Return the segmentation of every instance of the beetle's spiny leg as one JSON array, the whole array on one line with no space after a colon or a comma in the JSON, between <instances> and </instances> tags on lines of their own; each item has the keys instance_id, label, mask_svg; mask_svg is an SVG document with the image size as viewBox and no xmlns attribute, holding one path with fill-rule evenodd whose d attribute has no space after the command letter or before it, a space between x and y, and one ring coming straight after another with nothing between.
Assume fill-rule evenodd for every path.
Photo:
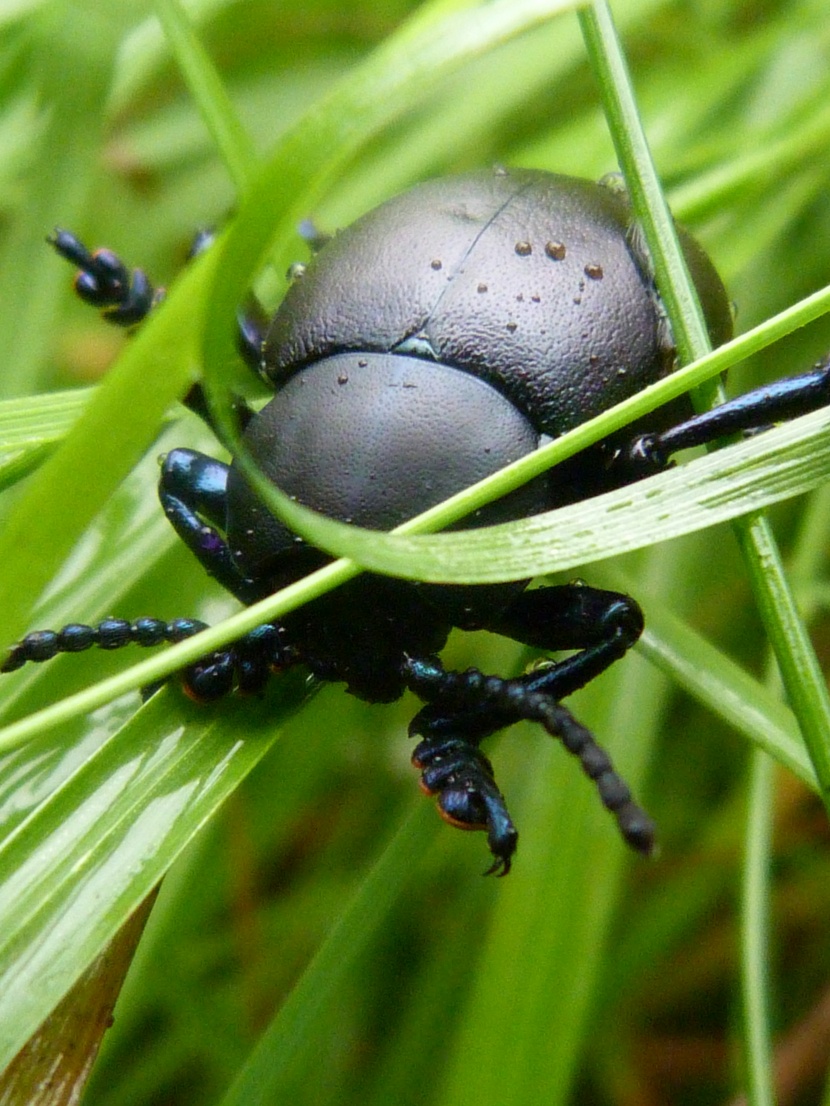
<instances>
[{"instance_id":1,"label":"beetle's spiny leg","mask_svg":"<svg viewBox=\"0 0 830 1106\"><path fill-rule=\"evenodd\" d=\"M130 270L113 251L106 249L90 251L69 231L57 227L47 240L59 254L79 269L75 282L75 289L80 298L99 309L106 320L122 327L129 327L141 322L164 297L164 289L154 288L144 271L138 268Z\"/></svg>"}]
</instances>

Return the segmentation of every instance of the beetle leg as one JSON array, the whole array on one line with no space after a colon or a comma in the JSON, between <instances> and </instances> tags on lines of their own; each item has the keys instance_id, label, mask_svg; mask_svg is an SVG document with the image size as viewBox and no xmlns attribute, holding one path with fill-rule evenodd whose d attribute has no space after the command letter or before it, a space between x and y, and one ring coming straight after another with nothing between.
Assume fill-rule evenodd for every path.
<instances>
[{"instance_id":1,"label":"beetle leg","mask_svg":"<svg viewBox=\"0 0 830 1106\"><path fill-rule=\"evenodd\" d=\"M204 387L200 381L195 381L180 402L199 417L213 432L219 441L227 448L229 452L233 452L234 446L226 440L223 428L217 424L207 400ZM243 432L256 413L240 395L232 394L231 399L232 415L239 433Z\"/></svg>"},{"instance_id":2,"label":"beetle leg","mask_svg":"<svg viewBox=\"0 0 830 1106\"><path fill-rule=\"evenodd\" d=\"M522 678L529 691L541 691L557 700L565 698L587 684L627 652L643 631L643 616L638 604L630 597L621 593L593 588L580 582L525 591L515 596L507 608L486 621L483 628L530 646L548 651L579 650L574 655Z\"/></svg>"},{"instance_id":3,"label":"beetle leg","mask_svg":"<svg viewBox=\"0 0 830 1106\"><path fill-rule=\"evenodd\" d=\"M538 674L512 679L484 675L473 668L465 672L447 672L434 657L405 662L406 685L430 703L413 721L412 731L427 738L415 751L415 765L430 764L424 753L436 747L440 761L451 752L457 756L457 748L470 749L457 768L450 758L446 781L441 775L432 789L433 779L424 773L424 787L439 794L447 787L454 802L456 790L467 790L472 813L485 806L485 794L476 771L480 763L472 758L479 741L494 730L520 720L539 722L550 735L560 739L567 750L578 758L585 774L594 782L603 805L614 815L621 833L629 846L648 856L655 848L655 826L647 814L634 802L630 790L614 768L609 757L592 735L544 686ZM498 824L486 821L489 832L498 834ZM509 858L490 847L496 856L509 862ZM495 788L490 770L489 782Z\"/></svg>"},{"instance_id":4,"label":"beetle leg","mask_svg":"<svg viewBox=\"0 0 830 1106\"><path fill-rule=\"evenodd\" d=\"M621 483L639 479L668 466L671 454L687 448L707 444L736 433L761 430L775 423L788 420L830 404L830 355L813 367L809 372L764 385L695 416L661 433L639 435L619 451L611 463L609 472L621 474Z\"/></svg>"},{"instance_id":5,"label":"beetle leg","mask_svg":"<svg viewBox=\"0 0 830 1106\"><path fill-rule=\"evenodd\" d=\"M74 286L79 298L99 309L106 321L122 327L132 327L143 321L165 297L165 288L154 287L143 270L139 268L130 269L113 251L105 248L91 251L72 233L57 227L47 240L59 254L78 269ZM263 379L262 351L269 320L267 313L254 297L250 296L237 314L237 347L244 360ZM196 235L189 254L192 259L209 247L214 237L210 231L201 231Z\"/></svg>"},{"instance_id":6,"label":"beetle leg","mask_svg":"<svg viewBox=\"0 0 830 1106\"><path fill-rule=\"evenodd\" d=\"M293 647L286 642L284 628L276 623L264 623L229 645L206 656L184 669L181 674L184 691L197 702L209 702L220 698L234 690L244 695L261 694L273 672L282 670L298 662L298 656Z\"/></svg>"},{"instance_id":7,"label":"beetle leg","mask_svg":"<svg viewBox=\"0 0 830 1106\"><path fill-rule=\"evenodd\" d=\"M415 750L415 763L432 765L424 750L434 750L445 775L423 774L424 788L439 795L439 806L446 791L453 814L459 790L469 796L464 822L473 823L479 810L487 810L486 828L498 834L499 821L491 798L492 814L484 802L485 785L495 787L491 772L484 777L478 745L485 737L519 720L537 721L579 759L585 773L594 781L604 805L614 814L624 839L637 850L649 854L654 848L654 824L632 799L632 794L592 735L559 701L591 681L628 650L642 632L643 621L639 606L627 595L574 584L521 592L504 611L487 621L486 628L532 646L552 650L577 649L575 655L514 679L486 676L474 669L464 673L446 672L435 658L405 660L403 677L408 687L429 703L412 723L412 731L427 739ZM501 799L502 817L510 821ZM504 853L493 852L504 861Z\"/></svg>"},{"instance_id":8,"label":"beetle leg","mask_svg":"<svg viewBox=\"0 0 830 1106\"><path fill-rule=\"evenodd\" d=\"M488 846L495 860L485 874L507 875L519 836L510 818L504 799L495 782L491 763L480 751L474 743L459 737L451 737L443 740L427 737L416 746L412 756L412 764L421 771L421 787L426 794L437 797L439 813L450 825L467 830L485 830L488 836ZM425 732L420 729L419 714L410 727L410 734Z\"/></svg>"},{"instance_id":9,"label":"beetle leg","mask_svg":"<svg viewBox=\"0 0 830 1106\"><path fill-rule=\"evenodd\" d=\"M79 269L75 279L75 290L81 299L99 309L106 320L122 327L129 327L141 322L164 296L164 289L155 289L142 269L130 269L109 249L88 250L70 231L58 228L46 239L60 255Z\"/></svg>"},{"instance_id":10,"label":"beetle leg","mask_svg":"<svg viewBox=\"0 0 830 1106\"><path fill-rule=\"evenodd\" d=\"M158 492L165 513L179 536L208 572L244 604L249 604L261 597L261 587L241 574L234 563L228 545L220 530L224 525L228 466L204 454L188 449L174 449L164 458Z\"/></svg>"}]
</instances>

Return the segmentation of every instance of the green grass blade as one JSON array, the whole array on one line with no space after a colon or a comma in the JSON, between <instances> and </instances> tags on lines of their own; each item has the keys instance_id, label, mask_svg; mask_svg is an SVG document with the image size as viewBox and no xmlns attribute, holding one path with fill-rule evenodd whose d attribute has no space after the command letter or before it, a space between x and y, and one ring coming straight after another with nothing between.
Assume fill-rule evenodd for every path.
<instances>
[{"instance_id":1,"label":"green grass blade","mask_svg":"<svg viewBox=\"0 0 830 1106\"><path fill-rule=\"evenodd\" d=\"M86 761L1 844L0 861L0 1068L6 1065L89 963L150 891L189 842L275 740L280 709L285 710L293 697L286 686L280 695L256 704L238 702L211 713L177 702L175 708L169 693L160 693L118 733L101 744L95 755Z\"/></svg>"},{"instance_id":2,"label":"green grass blade","mask_svg":"<svg viewBox=\"0 0 830 1106\"><path fill-rule=\"evenodd\" d=\"M770 892L771 814L774 791L774 764L763 752L754 751L751 759L748 815L747 822L747 847L742 885L742 910L741 959L747 1100L750 1106L774 1106L776 1099L772 1074L772 1036L769 1012L768 970L770 943Z\"/></svg>"},{"instance_id":3,"label":"green grass blade","mask_svg":"<svg viewBox=\"0 0 830 1106\"><path fill-rule=\"evenodd\" d=\"M239 195L244 194L253 175L256 159L253 143L239 120L223 82L178 0L155 0L155 7L172 50L185 79L194 102L200 111Z\"/></svg>"}]
</instances>

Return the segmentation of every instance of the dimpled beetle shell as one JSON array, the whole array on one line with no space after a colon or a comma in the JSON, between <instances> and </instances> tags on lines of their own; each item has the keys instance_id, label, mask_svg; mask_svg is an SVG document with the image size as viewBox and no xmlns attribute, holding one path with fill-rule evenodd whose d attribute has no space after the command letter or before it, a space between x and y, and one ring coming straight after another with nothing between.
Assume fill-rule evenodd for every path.
<instances>
[{"instance_id":1,"label":"dimpled beetle shell","mask_svg":"<svg viewBox=\"0 0 830 1106\"><path fill-rule=\"evenodd\" d=\"M538 431L556 437L658 380L674 367L674 348L643 259L635 254L628 197L616 187L541 171L500 169L427 182L383 204L335 235L288 291L269 328L264 349L264 371L278 386L304 364L343 350L411 352L464 370L488 381L526 415ZM681 231L681 241L712 332L713 345L723 342L731 334L731 315L725 290L712 264L695 241Z\"/></svg>"}]
</instances>

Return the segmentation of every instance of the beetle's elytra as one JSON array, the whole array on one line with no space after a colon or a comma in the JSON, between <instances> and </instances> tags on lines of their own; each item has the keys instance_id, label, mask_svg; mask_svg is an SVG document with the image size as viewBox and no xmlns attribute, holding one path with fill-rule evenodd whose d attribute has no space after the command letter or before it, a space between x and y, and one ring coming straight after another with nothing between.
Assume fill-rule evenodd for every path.
<instances>
[{"instance_id":1,"label":"beetle's elytra","mask_svg":"<svg viewBox=\"0 0 830 1106\"><path fill-rule=\"evenodd\" d=\"M387 530L659 379L674 367L674 344L627 199L618 186L534 171L500 169L421 184L365 215L320 247L271 318L254 304L240 314L240 349L253 368L276 389L261 412L237 406L247 444L269 478L308 507L366 527ZM494 873L509 872L518 836L481 745L483 738L520 719L535 720L577 757L629 844L647 855L654 846L654 827L591 734L561 703L625 653L643 630L640 607L628 596L574 583L526 590L526 582L484 587L445 587L363 575L277 623L269 623L185 670L181 678L190 695L210 701L236 688L258 692L272 672L299 663L369 701L389 701L411 688L426 703L409 728L420 740L413 755L425 791L436 796L441 814L455 826L486 831ZM203 567L245 604L269 594L327 560L270 515L237 468L191 450L175 449L164 460L158 494L169 520ZM466 526L517 518L645 477L668 464L671 453L744 429L753 429L828 402L830 358L809 373L756 391L697 417L657 412L649 428L608 439L467 520ZM108 249L92 253L67 231L56 231L51 243L78 268L77 292L120 326L139 322L161 298L141 270L130 270ZM142 618L34 632L12 647L3 671L79 649L176 641L201 629L201 622ZM516 678L446 671L437 656L452 628L491 630L543 651L571 654ZM704 251L681 230L681 241L715 345L731 335L731 312L723 285ZM198 385L184 400L200 413L207 411Z\"/></svg>"}]
</instances>

